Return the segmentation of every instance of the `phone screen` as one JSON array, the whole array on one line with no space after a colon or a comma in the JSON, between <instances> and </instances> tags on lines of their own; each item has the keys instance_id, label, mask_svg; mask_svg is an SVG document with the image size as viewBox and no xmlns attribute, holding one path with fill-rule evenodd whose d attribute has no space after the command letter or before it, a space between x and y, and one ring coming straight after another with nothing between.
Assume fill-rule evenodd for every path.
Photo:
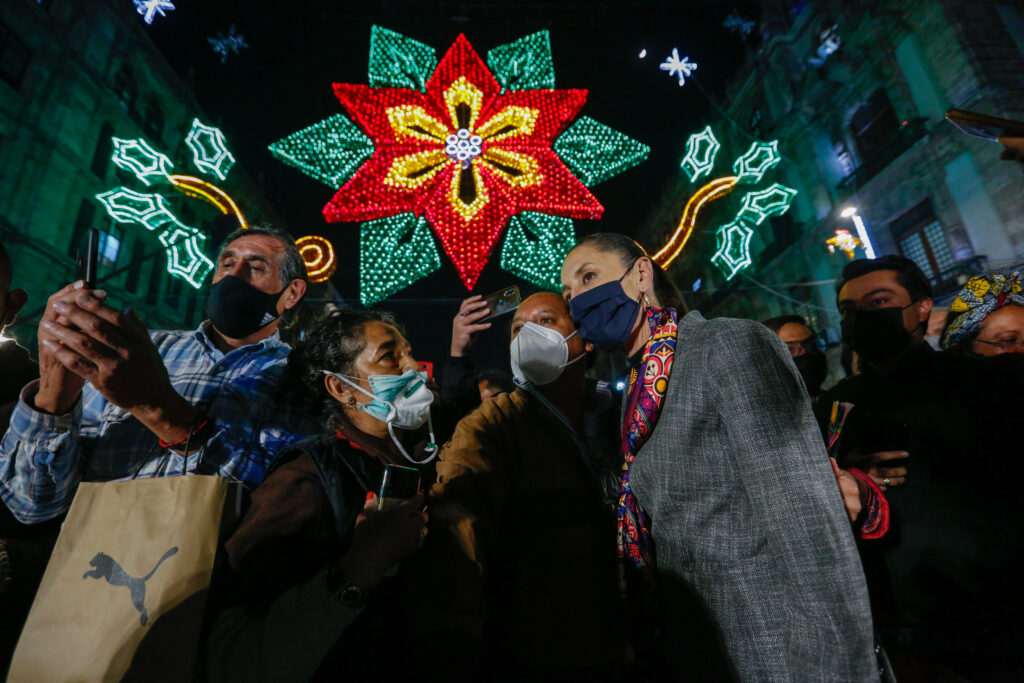
<instances>
[{"instance_id":1,"label":"phone screen","mask_svg":"<svg viewBox=\"0 0 1024 683\"><path fill-rule=\"evenodd\" d=\"M378 510L383 510L391 508L401 504L416 495L420 489L420 474L418 469L389 464L385 466L379 494Z\"/></svg>"},{"instance_id":2,"label":"phone screen","mask_svg":"<svg viewBox=\"0 0 1024 683\"><path fill-rule=\"evenodd\" d=\"M479 322L487 321L508 313L513 312L517 309L521 301L520 294L518 286L511 286L488 295L484 298L491 313Z\"/></svg>"},{"instance_id":3,"label":"phone screen","mask_svg":"<svg viewBox=\"0 0 1024 683\"><path fill-rule=\"evenodd\" d=\"M95 289L97 284L97 271L99 234L97 229L91 227L85 233L80 244L77 257L76 280L85 280L85 289Z\"/></svg>"}]
</instances>

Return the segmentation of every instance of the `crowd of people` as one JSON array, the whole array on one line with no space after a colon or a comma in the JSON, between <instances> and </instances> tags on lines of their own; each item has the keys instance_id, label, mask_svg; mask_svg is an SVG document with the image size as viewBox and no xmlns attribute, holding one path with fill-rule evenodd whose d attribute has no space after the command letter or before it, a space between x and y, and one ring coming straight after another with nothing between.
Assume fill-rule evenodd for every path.
<instances>
[{"instance_id":1,"label":"crowd of people","mask_svg":"<svg viewBox=\"0 0 1024 683\"><path fill-rule=\"evenodd\" d=\"M836 284L847 378L826 389L829 361L814 330L798 315L755 321L705 317L687 309L670 277L628 236L604 232L583 237L561 264L562 293L540 292L523 300L512 317L508 339L511 374L474 368L470 346L495 322L483 297L468 297L453 316L450 353L439 384L421 370L412 350L424 334L379 311L334 307L309 324L294 349L281 340L278 328L298 307L308 286L302 259L288 233L257 226L228 235L218 254L204 322L194 331L148 330L132 311L111 308L105 292L77 281L50 296L40 321L38 367L12 343L1 345L0 542L0 664L6 667L79 484L200 474L224 476L245 490L235 522L221 534L221 553L200 634L199 676L212 681L299 680L675 681L1022 680L1021 517L1014 502L1022 465L1014 411L1024 386L1024 272L999 271L970 278L949 308L938 351L925 338L934 303L929 278L901 255L849 262ZM0 246L0 318L8 325L26 299ZM621 393L592 375L597 352L620 354L629 376ZM421 485L392 500L381 482L400 471L417 475Z\"/></svg>"}]
</instances>

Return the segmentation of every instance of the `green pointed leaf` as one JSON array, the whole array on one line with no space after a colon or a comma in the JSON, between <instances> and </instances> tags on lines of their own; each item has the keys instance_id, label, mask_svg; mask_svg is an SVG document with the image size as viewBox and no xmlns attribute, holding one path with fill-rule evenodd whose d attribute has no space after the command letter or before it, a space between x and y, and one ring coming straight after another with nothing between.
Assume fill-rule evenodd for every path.
<instances>
[{"instance_id":1,"label":"green pointed leaf","mask_svg":"<svg viewBox=\"0 0 1024 683\"><path fill-rule=\"evenodd\" d=\"M372 142L360 131L358 127L342 114L337 114L275 142L268 147L273 156L336 189L340 188L373 153Z\"/></svg>"},{"instance_id":2,"label":"green pointed leaf","mask_svg":"<svg viewBox=\"0 0 1024 683\"><path fill-rule=\"evenodd\" d=\"M408 88L423 91L438 62L434 48L398 33L379 26L372 26L369 56L368 81L372 87Z\"/></svg>"},{"instance_id":3,"label":"green pointed leaf","mask_svg":"<svg viewBox=\"0 0 1024 683\"><path fill-rule=\"evenodd\" d=\"M557 292L561 290L560 274L561 264L576 242L572 220L568 218L533 212L524 212L511 219L501 255L501 268L544 289Z\"/></svg>"},{"instance_id":4,"label":"green pointed leaf","mask_svg":"<svg viewBox=\"0 0 1024 683\"><path fill-rule=\"evenodd\" d=\"M511 43L494 48L488 52L487 63L496 79L502 87L502 93L506 90L553 89L555 85L555 79L548 31L544 30L524 37Z\"/></svg>"},{"instance_id":5,"label":"green pointed leaf","mask_svg":"<svg viewBox=\"0 0 1024 683\"><path fill-rule=\"evenodd\" d=\"M440 256L426 220L411 213L404 213L399 215L362 223L360 231L360 302L367 306L383 299L437 270L441 264Z\"/></svg>"},{"instance_id":6,"label":"green pointed leaf","mask_svg":"<svg viewBox=\"0 0 1024 683\"><path fill-rule=\"evenodd\" d=\"M590 187L622 172L646 159L650 151L649 147L591 118L583 116L571 125L557 140L554 146L554 151L585 186Z\"/></svg>"}]
</instances>

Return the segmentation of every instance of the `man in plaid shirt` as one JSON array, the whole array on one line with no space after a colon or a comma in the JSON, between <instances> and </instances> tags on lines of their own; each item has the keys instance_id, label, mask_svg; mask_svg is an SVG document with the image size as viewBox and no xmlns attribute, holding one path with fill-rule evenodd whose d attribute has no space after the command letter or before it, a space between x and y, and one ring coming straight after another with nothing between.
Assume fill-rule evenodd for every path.
<instances>
[{"instance_id":1,"label":"man in plaid shirt","mask_svg":"<svg viewBox=\"0 0 1024 683\"><path fill-rule=\"evenodd\" d=\"M194 473L217 474L254 486L260 483L279 450L318 430L316 420L281 403L276 398L291 347L281 341L277 329L281 314L299 304L307 288L305 265L289 234L270 228L255 228L230 234L219 253L208 305L209 318L195 331L148 331L131 311L120 312L106 305L103 290L86 290L80 280L51 296L39 326L40 380L25 386L0 447L0 496L16 518L25 523L42 522L66 512L80 481L104 481Z\"/></svg>"}]
</instances>

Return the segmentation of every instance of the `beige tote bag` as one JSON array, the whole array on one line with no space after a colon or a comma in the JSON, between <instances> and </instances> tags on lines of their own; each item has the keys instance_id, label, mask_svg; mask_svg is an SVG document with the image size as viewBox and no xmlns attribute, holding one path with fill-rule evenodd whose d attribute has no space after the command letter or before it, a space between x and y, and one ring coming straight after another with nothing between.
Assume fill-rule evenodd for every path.
<instances>
[{"instance_id":1,"label":"beige tote bag","mask_svg":"<svg viewBox=\"0 0 1024 683\"><path fill-rule=\"evenodd\" d=\"M7 680L13 683L140 680L188 680L192 678L208 588L214 563L227 484L223 477L191 475L102 483L80 483L18 643Z\"/></svg>"}]
</instances>

